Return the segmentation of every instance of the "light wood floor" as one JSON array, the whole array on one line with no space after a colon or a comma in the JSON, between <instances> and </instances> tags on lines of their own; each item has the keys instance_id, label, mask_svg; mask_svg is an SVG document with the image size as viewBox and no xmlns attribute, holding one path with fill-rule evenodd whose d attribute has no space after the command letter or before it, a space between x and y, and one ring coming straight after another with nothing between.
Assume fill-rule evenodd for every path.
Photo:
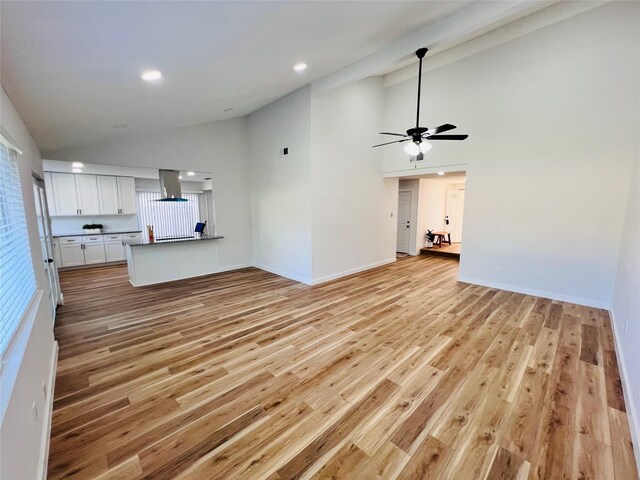
<instances>
[{"instance_id":1,"label":"light wood floor","mask_svg":"<svg viewBox=\"0 0 640 480\"><path fill-rule=\"evenodd\" d=\"M62 273L61 277L66 303L59 311L56 333L60 346L49 463L49 478L252 479L332 478L337 479L507 479L512 478L637 479L609 318L604 311L456 282L457 261L425 256L404 258L394 264L312 288L253 268L153 287L132 288L122 266Z\"/></svg>"},{"instance_id":2,"label":"light wood floor","mask_svg":"<svg viewBox=\"0 0 640 480\"><path fill-rule=\"evenodd\" d=\"M453 243L451 245L445 244L440 247L435 246L431 248L425 247L421 248L421 254L426 255L446 257L459 259L461 252L461 243Z\"/></svg>"}]
</instances>

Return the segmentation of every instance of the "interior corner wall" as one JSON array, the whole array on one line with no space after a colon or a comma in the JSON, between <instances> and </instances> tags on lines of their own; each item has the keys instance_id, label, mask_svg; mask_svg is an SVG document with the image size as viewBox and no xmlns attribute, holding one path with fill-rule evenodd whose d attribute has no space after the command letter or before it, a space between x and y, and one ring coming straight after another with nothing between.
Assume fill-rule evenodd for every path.
<instances>
[{"instance_id":1,"label":"interior corner wall","mask_svg":"<svg viewBox=\"0 0 640 480\"><path fill-rule=\"evenodd\" d=\"M213 173L213 192L217 233L225 238L217 241L219 269L229 269L251 265L251 235L249 149L247 142L247 117L233 119L186 127L153 134L119 138L87 146L46 153L50 159L120 166L190 170Z\"/></svg>"},{"instance_id":2,"label":"interior corner wall","mask_svg":"<svg viewBox=\"0 0 640 480\"><path fill-rule=\"evenodd\" d=\"M46 464L46 447L48 438L49 414L56 348L56 344L53 333L50 301L48 297L48 285L42 266L42 254L38 230L32 182L32 170L42 175L42 163L40 153L22 120L4 90L0 88L0 123L23 152L18 161L25 213L37 288L45 292L42 298L30 331L26 331L27 325L23 324L16 334L16 338L24 335L26 346L22 359L11 356L11 348L2 360L2 385L0 395L9 395L4 384L4 375L10 370L17 369L17 375L0 428L0 479L34 479L43 477L43 469ZM34 419L32 407L34 403L39 413L38 420ZM42 388L44 382L48 392L46 399Z\"/></svg>"},{"instance_id":3,"label":"interior corner wall","mask_svg":"<svg viewBox=\"0 0 640 480\"><path fill-rule=\"evenodd\" d=\"M423 76L422 121L427 127L451 122L459 127L451 133L468 133L470 138L462 142L436 142L420 164L410 164L400 145L385 147L383 165L385 176L415 175L466 163L467 174L464 225L464 251L461 258L460 280L605 308L610 306L624 221L624 209L632 163L639 148L640 43L638 39L639 2L612 2L500 45L433 70ZM384 128L395 132L409 127L416 98L415 78L387 87Z\"/></svg>"},{"instance_id":4,"label":"interior corner wall","mask_svg":"<svg viewBox=\"0 0 640 480\"><path fill-rule=\"evenodd\" d=\"M247 137L250 142L252 246L254 264L260 268L305 283L312 283L311 234L311 204L310 125L311 105L310 86L306 86L262 108L249 116ZM288 155L283 155L281 150L288 147Z\"/></svg>"},{"instance_id":5,"label":"interior corner wall","mask_svg":"<svg viewBox=\"0 0 640 480\"><path fill-rule=\"evenodd\" d=\"M631 188L626 211L626 219L623 232L612 304L612 315L617 346L618 360L623 379L625 391L625 402L629 419L632 426L633 443L635 450L637 465L640 471L640 357L637 352L640 344L640 279L640 156L636 160L631 182Z\"/></svg>"},{"instance_id":6,"label":"interior corner wall","mask_svg":"<svg viewBox=\"0 0 640 480\"><path fill-rule=\"evenodd\" d=\"M395 261L396 227L397 197L398 179L382 179L382 151L370 147L380 141L384 104L384 90L382 77L372 77L313 96L311 100L311 170L313 283L318 283Z\"/></svg>"}]
</instances>

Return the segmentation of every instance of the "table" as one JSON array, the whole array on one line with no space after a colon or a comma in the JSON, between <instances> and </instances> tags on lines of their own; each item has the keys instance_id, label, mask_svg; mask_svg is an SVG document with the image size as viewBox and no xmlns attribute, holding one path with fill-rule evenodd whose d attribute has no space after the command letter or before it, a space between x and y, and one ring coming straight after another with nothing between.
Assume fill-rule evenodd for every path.
<instances>
[{"instance_id":1,"label":"table","mask_svg":"<svg viewBox=\"0 0 640 480\"><path fill-rule=\"evenodd\" d=\"M436 245L441 248L442 246L443 241L448 244L451 245L451 241L450 232L440 231L438 232L433 232L434 238L433 244Z\"/></svg>"}]
</instances>

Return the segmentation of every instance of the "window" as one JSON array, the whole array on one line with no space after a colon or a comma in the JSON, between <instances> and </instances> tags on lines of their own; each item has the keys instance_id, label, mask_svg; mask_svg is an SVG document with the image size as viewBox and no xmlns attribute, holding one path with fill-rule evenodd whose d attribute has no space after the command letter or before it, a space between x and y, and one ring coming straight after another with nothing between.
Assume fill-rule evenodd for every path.
<instances>
[{"instance_id":1,"label":"window","mask_svg":"<svg viewBox=\"0 0 640 480\"><path fill-rule=\"evenodd\" d=\"M145 230L147 225L153 225L155 238L157 239L193 236L196 223L200 221L200 215L199 194L185 193L181 196L189 200L186 202L157 202L161 197L160 192L138 191L137 196L139 223L142 229Z\"/></svg>"},{"instance_id":2,"label":"window","mask_svg":"<svg viewBox=\"0 0 640 480\"><path fill-rule=\"evenodd\" d=\"M20 325L22 319L36 291L36 286L27 229L16 155L16 152L0 140L0 312L1 316L0 333L0 356L5 352L10 341Z\"/></svg>"}]
</instances>

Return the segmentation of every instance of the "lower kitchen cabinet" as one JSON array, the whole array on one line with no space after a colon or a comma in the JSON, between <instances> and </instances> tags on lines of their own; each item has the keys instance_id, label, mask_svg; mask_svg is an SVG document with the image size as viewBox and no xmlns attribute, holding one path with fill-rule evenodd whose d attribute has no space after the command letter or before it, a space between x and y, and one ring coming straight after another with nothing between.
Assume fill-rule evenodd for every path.
<instances>
[{"instance_id":1,"label":"lower kitchen cabinet","mask_svg":"<svg viewBox=\"0 0 640 480\"><path fill-rule=\"evenodd\" d=\"M66 267L73 266L84 265L85 263L84 251L80 242L75 243L60 243L60 248L61 266Z\"/></svg>"},{"instance_id":2,"label":"lower kitchen cabinet","mask_svg":"<svg viewBox=\"0 0 640 480\"><path fill-rule=\"evenodd\" d=\"M138 241L140 237L140 233L129 233L125 234L108 234L62 237L58 237L54 238L54 243L59 251L59 255L60 259L57 265L63 267L71 267L75 266L99 264L109 262L123 261L126 259L124 244L126 242Z\"/></svg>"},{"instance_id":3,"label":"lower kitchen cabinet","mask_svg":"<svg viewBox=\"0 0 640 480\"><path fill-rule=\"evenodd\" d=\"M104 263L106 262L105 247L101 238L100 241L87 242L83 244L84 248L84 252L85 264L91 264Z\"/></svg>"},{"instance_id":4,"label":"lower kitchen cabinet","mask_svg":"<svg viewBox=\"0 0 640 480\"><path fill-rule=\"evenodd\" d=\"M106 262L121 261L126 260L125 254L125 250L123 242L123 235L119 234L108 235L104 235L104 246L106 258Z\"/></svg>"}]
</instances>

